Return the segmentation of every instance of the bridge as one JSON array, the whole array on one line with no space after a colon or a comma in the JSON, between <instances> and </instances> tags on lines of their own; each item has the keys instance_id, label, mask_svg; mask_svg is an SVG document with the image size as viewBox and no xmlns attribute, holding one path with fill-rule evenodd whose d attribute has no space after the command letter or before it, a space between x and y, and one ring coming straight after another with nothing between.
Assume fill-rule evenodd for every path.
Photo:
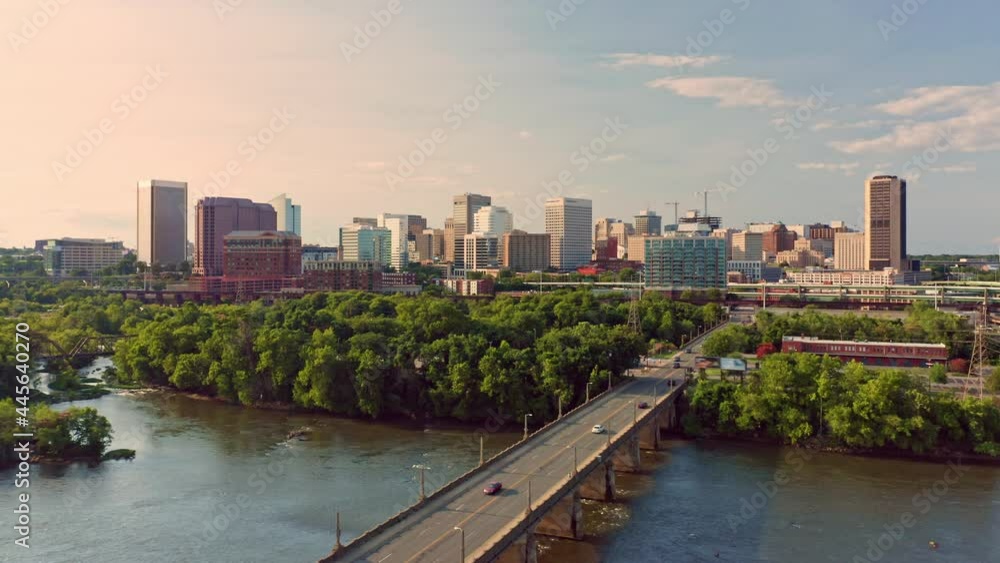
<instances>
[{"instance_id":1,"label":"bridge","mask_svg":"<svg viewBox=\"0 0 1000 563\"><path fill-rule=\"evenodd\" d=\"M685 370L667 367L645 372L615 390L604 392L421 501L342 547L339 534L334 551L319 563L355 561L391 563L472 561L476 562L531 563L537 560L536 537L540 535L582 540L582 498L606 502L615 500L615 473L641 470L641 449L659 449L662 431L679 425L677 403L686 388ZM485 496L482 490L485 483L501 481L504 489L496 496ZM691 365L694 355L681 354L683 365ZM598 423L606 428L606 433L596 435L592 430Z\"/></svg>"}]
</instances>

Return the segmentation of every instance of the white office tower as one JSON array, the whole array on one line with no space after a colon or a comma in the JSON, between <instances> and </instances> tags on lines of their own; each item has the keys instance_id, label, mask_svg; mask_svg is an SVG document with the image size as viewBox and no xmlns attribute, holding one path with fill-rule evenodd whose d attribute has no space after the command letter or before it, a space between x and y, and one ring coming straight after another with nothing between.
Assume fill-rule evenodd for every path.
<instances>
[{"instance_id":1,"label":"white office tower","mask_svg":"<svg viewBox=\"0 0 1000 563\"><path fill-rule=\"evenodd\" d=\"M545 230L551 237L551 266L561 271L572 271L591 262L593 212L591 200L572 198L550 198L545 203Z\"/></svg>"}]
</instances>

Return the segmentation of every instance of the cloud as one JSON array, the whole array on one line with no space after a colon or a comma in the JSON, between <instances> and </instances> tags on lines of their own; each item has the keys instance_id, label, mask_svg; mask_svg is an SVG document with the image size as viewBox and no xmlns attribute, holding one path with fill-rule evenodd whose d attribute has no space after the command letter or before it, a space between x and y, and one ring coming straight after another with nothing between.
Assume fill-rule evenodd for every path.
<instances>
[{"instance_id":1,"label":"cloud","mask_svg":"<svg viewBox=\"0 0 1000 563\"><path fill-rule=\"evenodd\" d=\"M783 107L793 104L790 100L786 99L770 80L741 77L690 77L688 78L663 78L651 81L646 84L649 88L669 90L678 95L690 98L709 98L718 100L718 107Z\"/></svg>"},{"instance_id":2,"label":"cloud","mask_svg":"<svg viewBox=\"0 0 1000 563\"><path fill-rule=\"evenodd\" d=\"M601 162L619 162L629 160L628 156L622 153L615 153L617 154L612 154L605 157L601 158Z\"/></svg>"},{"instance_id":3,"label":"cloud","mask_svg":"<svg viewBox=\"0 0 1000 563\"><path fill-rule=\"evenodd\" d=\"M977 171L977 164L969 162L959 164L942 166L940 167L932 167L928 168L928 172L947 173L973 173Z\"/></svg>"},{"instance_id":4,"label":"cloud","mask_svg":"<svg viewBox=\"0 0 1000 563\"><path fill-rule=\"evenodd\" d=\"M842 173L847 176L851 176L855 174L860 166L860 162L837 163L806 162L797 164L797 168L801 170L814 170L830 172L837 172Z\"/></svg>"},{"instance_id":5,"label":"cloud","mask_svg":"<svg viewBox=\"0 0 1000 563\"><path fill-rule=\"evenodd\" d=\"M893 128L891 132L875 138L832 142L830 146L844 153L855 154L875 152L910 151L922 151L945 140L951 149L967 153L1000 151L1000 82L982 86L947 86L923 87L907 91L903 97L877 105L873 108L885 114L908 119Z\"/></svg>"},{"instance_id":6,"label":"cloud","mask_svg":"<svg viewBox=\"0 0 1000 563\"><path fill-rule=\"evenodd\" d=\"M887 124L887 121L876 120L872 119L863 121L843 123L828 120L819 122L812 126L812 130L817 131L833 129L843 130L854 129L863 129L878 128Z\"/></svg>"},{"instance_id":7,"label":"cloud","mask_svg":"<svg viewBox=\"0 0 1000 563\"><path fill-rule=\"evenodd\" d=\"M519 138L523 140L527 140L533 138L533 133L529 131L525 130L523 130L518 133Z\"/></svg>"},{"instance_id":8,"label":"cloud","mask_svg":"<svg viewBox=\"0 0 1000 563\"><path fill-rule=\"evenodd\" d=\"M609 61L601 62L604 67L619 69L636 66L646 66L675 69L680 68L703 68L709 65L718 63L729 59L729 57L716 55L706 56L671 55L661 55L634 53L616 53L602 56Z\"/></svg>"}]
</instances>

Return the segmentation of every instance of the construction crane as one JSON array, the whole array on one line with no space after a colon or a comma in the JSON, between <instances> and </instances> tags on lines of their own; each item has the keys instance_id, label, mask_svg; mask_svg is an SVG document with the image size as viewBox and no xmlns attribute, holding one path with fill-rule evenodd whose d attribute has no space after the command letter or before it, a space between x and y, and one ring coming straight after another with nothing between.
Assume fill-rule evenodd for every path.
<instances>
[{"instance_id":1,"label":"construction crane","mask_svg":"<svg viewBox=\"0 0 1000 563\"><path fill-rule=\"evenodd\" d=\"M679 220L679 208L680 202L666 202L666 205L672 205L674 208L675 213L674 214L675 216L674 225L677 225Z\"/></svg>"},{"instance_id":2,"label":"construction crane","mask_svg":"<svg viewBox=\"0 0 1000 563\"><path fill-rule=\"evenodd\" d=\"M719 188L714 189L710 189L698 192L696 192L696 195L704 195L704 212L705 218L709 216L708 202L708 198L710 193L723 193L727 190Z\"/></svg>"}]
</instances>

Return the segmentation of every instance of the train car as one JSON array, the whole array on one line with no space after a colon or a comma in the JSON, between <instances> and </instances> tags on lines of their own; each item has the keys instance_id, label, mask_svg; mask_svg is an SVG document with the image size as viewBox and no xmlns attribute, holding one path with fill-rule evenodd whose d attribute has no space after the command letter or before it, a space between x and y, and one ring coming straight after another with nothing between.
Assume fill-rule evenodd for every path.
<instances>
[{"instance_id":1,"label":"train car","mask_svg":"<svg viewBox=\"0 0 1000 563\"><path fill-rule=\"evenodd\" d=\"M781 351L808 353L836 357L845 362L857 361L866 365L893 367L925 367L936 364L946 363L949 358L948 348L943 344L841 341L825 340L807 337L784 337Z\"/></svg>"}]
</instances>

